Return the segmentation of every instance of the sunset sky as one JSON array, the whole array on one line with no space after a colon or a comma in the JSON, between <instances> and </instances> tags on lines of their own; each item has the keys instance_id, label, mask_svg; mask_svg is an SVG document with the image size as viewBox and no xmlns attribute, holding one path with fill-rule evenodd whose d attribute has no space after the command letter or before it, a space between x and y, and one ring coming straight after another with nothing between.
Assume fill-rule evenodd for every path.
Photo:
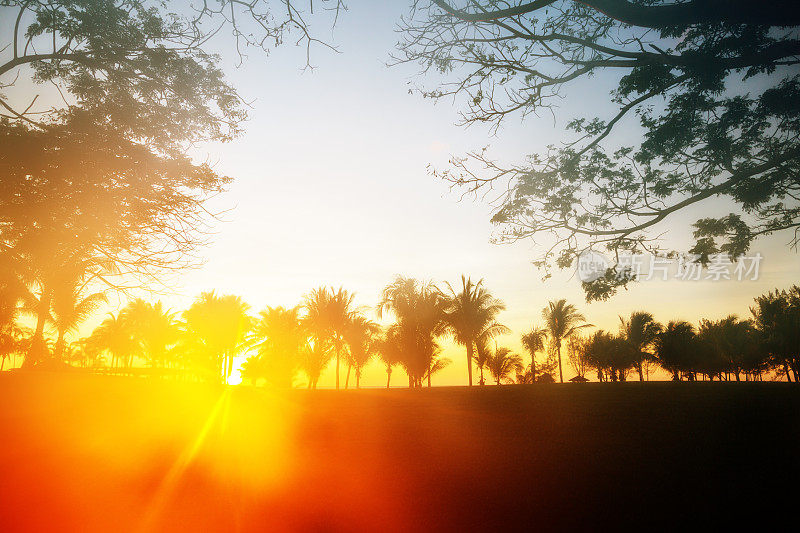
<instances>
[{"instance_id":1,"label":"sunset sky","mask_svg":"<svg viewBox=\"0 0 800 533\"><path fill-rule=\"evenodd\" d=\"M449 157L490 144L493 157L510 164L565 139L563 129L569 117L609 114L608 93L615 80L598 77L570 86L556 115L510 119L493 137L487 127L457 127L459 102L426 100L408 91L414 84L434 81L416 76L419 66L386 67L398 37L395 30L407 4L352 0L331 36L322 23L316 26L319 36L336 44L338 54L319 46L312 48L313 70L301 70L306 51L288 43L265 58L254 50L238 69L226 42L220 43L230 80L252 104L244 135L233 143L197 147L195 157L213 162L217 171L235 178L228 192L212 202L214 209L226 210L209 246L200 251L206 265L170 281L175 293L160 296L172 309L184 309L199 292L208 290L241 295L256 312L266 306L296 306L307 291L321 285L341 286L357 294L357 303L373 311L381 290L397 274L457 284L461 274L484 279L487 288L508 305L500 320L514 331L498 343L519 350L519 335L541 320L541 310L550 299L565 298L583 311L590 323L616 331L620 316L642 308L653 312L657 320L715 318L735 313L746 317L753 297L777 287L784 288L797 281L800 257L786 246L791 236L785 233L756 241L752 249L764 256L758 281L695 281L641 282L606 302L587 304L575 272L560 272L545 283L531 261L539 252L532 241L503 246L491 244L490 205L465 199L429 174L427 166L444 167ZM687 249L690 233L689 223L715 209L727 214L726 206L704 203L701 209L676 215L661 226L665 248ZM466 383L465 351L446 342L445 354L454 362L432 380L436 386ZM383 366L372 363L362 383L377 386L386 380ZM629 125L618 132L618 143L637 132ZM320 386L331 385L334 372L323 373Z\"/></svg>"}]
</instances>

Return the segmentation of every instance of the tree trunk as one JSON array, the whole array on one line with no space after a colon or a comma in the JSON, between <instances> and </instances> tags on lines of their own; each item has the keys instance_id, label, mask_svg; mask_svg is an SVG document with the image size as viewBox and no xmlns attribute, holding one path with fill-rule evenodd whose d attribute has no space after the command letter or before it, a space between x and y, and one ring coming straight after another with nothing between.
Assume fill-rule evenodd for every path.
<instances>
[{"instance_id":1,"label":"tree trunk","mask_svg":"<svg viewBox=\"0 0 800 533\"><path fill-rule=\"evenodd\" d=\"M24 368L30 368L43 359L45 351L45 346L43 336L43 330L49 311L51 300L51 296L48 290L43 290L40 299L39 305L37 309L37 325L31 343L29 350L24 359L22 366Z\"/></svg>"},{"instance_id":2,"label":"tree trunk","mask_svg":"<svg viewBox=\"0 0 800 533\"><path fill-rule=\"evenodd\" d=\"M361 375L360 369L356 369L356 388L359 389L360 389L360 373Z\"/></svg>"},{"instance_id":3,"label":"tree trunk","mask_svg":"<svg viewBox=\"0 0 800 533\"><path fill-rule=\"evenodd\" d=\"M344 389L347 390L349 385L349 379L351 371L351 366L349 363L347 371L345 384Z\"/></svg>"},{"instance_id":4,"label":"tree trunk","mask_svg":"<svg viewBox=\"0 0 800 533\"><path fill-rule=\"evenodd\" d=\"M58 334L55 357L58 360L62 362L65 349L65 331L59 329Z\"/></svg>"},{"instance_id":5,"label":"tree trunk","mask_svg":"<svg viewBox=\"0 0 800 533\"><path fill-rule=\"evenodd\" d=\"M391 388L390 387L390 383L392 371L391 366L387 366L387 389Z\"/></svg>"},{"instance_id":6,"label":"tree trunk","mask_svg":"<svg viewBox=\"0 0 800 533\"><path fill-rule=\"evenodd\" d=\"M535 356L535 352L531 354L532 359L531 366L531 375L532 383L536 383L536 373Z\"/></svg>"},{"instance_id":7,"label":"tree trunk","mask_svg":"<svg viewBox=\"0 0 800 533\"><path fill-rule=\"evenodd\" d=\"M336 362L335 360L336 370L335 374L336 376L336 390L339 390L340 386L340 381L339 377L340 373L339 371L340 357L340 349L337 343L336 350Z\"/></svg>"},{"instance_id":8,"label":"tree trunk","mask_svg":"<svg viewBox=\"0 0 800 533\"><path fill-rule=\"evenodd\" d=\"M473 350L473 346L471 341L467 345L467 358L468 378L468 382L469 386L473 386L472 377L472 368Z\"/></svg>"},{"instance_id":9,"label":"tree trunk","mask_svg":"<svg viewBox=\"0 0 800 533\"><path fill-rule=\"evenodd\" d=\"M427 383L429 389L431 386L431 363L430 359L428 363L427 378Z\"/></svg>"},{"instance_id":10,"label":"tree trunk","mask_svg":"<svg viewBox=\"0 0 800 533\"><path fill-rule=\"evenodd\" d=\"M640 381L642 382L644 381L644 377L642 367L642 362L638 362L637 366L637 370L639 377Z\"/></svg>"},{"instance_id":11,"label":"tree trunk","mask_svg":"<svg viewBox=\"0 0 800 533\"><path fill-rule=\"evenodd\" d=\"M560 382L563 383L562 361L561 360L561 343L558 339L557 344L558 364L559 368L559 372Z\"/></svg>"}]
</instances>

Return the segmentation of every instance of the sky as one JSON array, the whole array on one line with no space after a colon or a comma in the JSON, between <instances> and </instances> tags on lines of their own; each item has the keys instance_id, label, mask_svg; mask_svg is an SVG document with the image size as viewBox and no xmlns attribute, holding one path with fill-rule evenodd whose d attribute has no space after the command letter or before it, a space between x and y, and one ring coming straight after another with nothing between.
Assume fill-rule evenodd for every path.
<instances>
[{"instance_id":1,"label":"sky","mask_svg":"<svg viewBox=\"0 0 800 533\"><path fill-rule=\"evenodd\" d=\"M398 274L457 285L463 273L479 280L508 307L498 318L513 331L497 343L521 352L519 336L541 321L541 310L549 300L563 298L577 305L594 326L616 331L620 315L646 308L659 320L717 318L733 313L746 317L754 296L796 283L800 257L786 246L791 235L779 234L756 241L752 249L764 256L757 281L642 281L608 301L587 304L575 271L558 272L547 282L531 263L540 251L530 240L504 246L492 244L491 205L466 199L459 201L459 195L429 174L429 166L445 168L449 157L489 145L493 156L510 164L565 138L562 131L569 118L612 112L607 95L614 81L600 77L570 85L555 116L512 118L494 134L486 126L458 127L458 101L430 101L408 91L413 84L425 82L414 65L387 66L398 36L395 30L407 4L351 0L333 32L317 27L319 37L336 44L337 53L320 46L312 48L312 69L303 69L306 50L288 43L264 57L255 51L237 68L228 42L218 42L228 78L252 107L242 136L231 143L197 146L194 157L213 162L217 171L235 178L228 191L212 201L211 208L227 211L215 225L211 243L199 252L205 264L170 281L173 292L159 296L171 309L184 309L201 290L242 296L256 312L268 305L296 306L308 290L326 284L356 292L356 303L367 307L371 316L382 289ZM726 206L712 203L667 219L663 226L665 247L688 248L691 221L715 211L726 213ZM454 362L433 379L434 385L460 385L466 382L465 351L446 340L443 354ZM367 370L361 383L376 386L385 383L385 370L375 362ZM327 371L319 386L331 385L334 373ZM634 133L623 123L618 139ZM575 374L565 368L565 379Z\"/></svg>"}]
</instances>

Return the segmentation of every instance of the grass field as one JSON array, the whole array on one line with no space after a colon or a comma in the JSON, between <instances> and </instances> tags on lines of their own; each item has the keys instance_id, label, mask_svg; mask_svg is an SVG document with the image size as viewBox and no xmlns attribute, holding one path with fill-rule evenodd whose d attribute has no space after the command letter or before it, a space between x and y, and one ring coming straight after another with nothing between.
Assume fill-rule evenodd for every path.
<instances>
[{"instance_id":1,"label":"grass field","mask_svg":"<svg viewBox=\"0 0 800 533\"><path fill-rule=\"evenodd\" d=\"M0 376L1 440L0 531L247 531L290 530L369 531L497 529L512 525L594 529L634 524L648 527L662 521L715 520L742 514L764 516L796 512L796 493L783 488L784 481L797 488L800 435L800 388L786 383L641 383L444 388L427 390L293 391L279 394L243 387L222 388L112 377L19 374Z\"/></svg>"}]
</instances>

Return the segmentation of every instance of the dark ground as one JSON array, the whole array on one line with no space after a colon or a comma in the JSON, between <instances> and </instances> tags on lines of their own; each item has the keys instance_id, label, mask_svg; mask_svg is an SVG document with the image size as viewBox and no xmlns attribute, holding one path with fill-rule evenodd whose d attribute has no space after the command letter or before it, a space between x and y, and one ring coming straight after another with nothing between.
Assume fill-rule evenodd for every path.
<instances>
[{"instance_id":1,"label":"dark ground","mask_svg":"<svg viewBox=\"0 0 800 533\"><path fill-rule=\"evenodd\" d=\"M228 389L141 379L20 373L0 376L0 531L302 531L495 530L517 525L532 529L613 529L631 525L646 529L667 523L710 522L720 527L733 517L748 516L762 520L797 515L800 438L800 387L783 383L662 383L580 384L459 388L438 388L430 390L294 391L278 395L239 386Z\"/></svg>"}]
</instances>

